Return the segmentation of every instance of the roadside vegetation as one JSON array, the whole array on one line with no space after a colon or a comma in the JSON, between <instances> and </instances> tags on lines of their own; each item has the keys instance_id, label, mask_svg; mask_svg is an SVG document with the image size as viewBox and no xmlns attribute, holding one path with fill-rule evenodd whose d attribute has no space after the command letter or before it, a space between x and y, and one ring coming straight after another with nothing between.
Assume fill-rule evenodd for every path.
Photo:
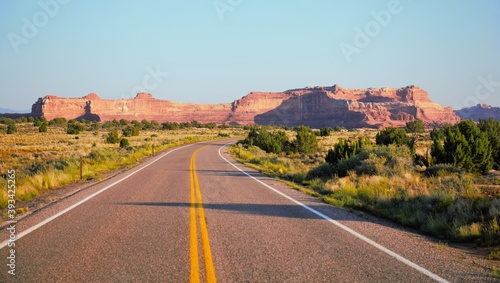
<instances>
[{"instance_id":1,"label":"roadside vegetation","mask_svg":"<svg viewBox=\"0 0 500 283\"><path fill-rule=\"evenodd\" d=\"M230 127L225 125L207 124L201 124L195 121L190 123L165 123L161 124L154 121L130 121L124 120L101 123L82 120L77 121L58 118L48 121L43 118L28 118L22 117L16 120L0 117L0 185L2 189L0 196L0 209L5 210L8 201L7 192L7 172L12 169L16 170L16 195L18 214L27 211L23 208L23 202L30 200L49 190L60 188L71 183L89 180L99 181L110 171L132 167L140 162L143 158L172 147L204 140L211 140L224 137L243 136L244 129L237 127ZM82 170L80 175L80 164Z\"/></svg>"},{"instance_id":2,"label":"roadside vegetation","mask_svg":"<svg viewBox=\"0 0 500 283\"><path fill-rule=\"evenodd\" d=\"M230 150L237 159L266 174L276 177L333 205L363 211L386 218L447 241L470 243L480 246L492 247L500 245L500 213L499 184L500 176L490 169L499 169L500 133L500 121L482 120L477 126L473 121L465 120L455 125L447 125L426 132L421 121L410 122L403 128L390 127L380 131L372 130L347 131L343 129L330 129L312 130L302 126L292 130L275 127L254 127L247 136ZM299 147L305 139L308 147Z\"/></svg>"}]
</instances>

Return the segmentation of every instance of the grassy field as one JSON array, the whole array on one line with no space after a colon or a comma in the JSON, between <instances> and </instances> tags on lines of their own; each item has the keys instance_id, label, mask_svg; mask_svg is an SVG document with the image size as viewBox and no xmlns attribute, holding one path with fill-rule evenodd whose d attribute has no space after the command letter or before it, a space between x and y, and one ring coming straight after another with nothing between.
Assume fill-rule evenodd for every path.
<instances>
[{"instance_id":1,"label":"grassy field","mask_svg":"<svg viewBox=\"0 0 500 283\"><path fill-rule=\"evenodd\" d=\"M6 134L6 125L0 125L0 183L2 190L0 196L0 208L5 216L8 202L7 185L7 171L16 169L16 201L17 213L27 212L23 203L35 198L45 191L60 188L72 183L88 180L99 181L109 171L131 167L137 164L145 157L172 147L204 140L210 140L225 137L243 136L243 130L239 128L198 128L192 127L174 130L162 130L160 125L153 129L141 129L138 135L125 137L130 145L122 147L118 144L107 143L106 139L111 130L116 128L121 136L124 129L131 124L105 127L102 123L98 125L81 123L86 129L77 134L67 134L67 124L55 125L48 126L47 132L39 132L39 127L30 122L16 123L17 132L12 134Z\"/></svg>"},{"instance_id":2,"label":"grassy field","mask_svg":"<svg viewBox=\"0 0 500 283\"><path fill-rule=\"evenodd\" d=\"M356 131L337 131L326 137L318 137L320 148L316 153L307 155L295 153L281 154L267 153L255 146L246 147L240 144L232 147L232 153L236 159L270 176L275 177L304 192L317 197L328 203L338 206L365 212L386 218L437 237L445 241L472 243L477 246L495 247L500 244L500 201L498 197L500 176L497 171L483 177L455 170L447 165L438 165L428 168L414 164L412 154L407 146L373 146L342 162L349 169L345 177L332 174L332 165L325 162L326 153L341 139L356 139L361 136L369 139L374 142L377 130L358 130ZM417 135L416 153L425 156L431 145L431 141L428 132ZM288 131L286 136L293 137L295 132Z\"/></svg>"}]
</instances>

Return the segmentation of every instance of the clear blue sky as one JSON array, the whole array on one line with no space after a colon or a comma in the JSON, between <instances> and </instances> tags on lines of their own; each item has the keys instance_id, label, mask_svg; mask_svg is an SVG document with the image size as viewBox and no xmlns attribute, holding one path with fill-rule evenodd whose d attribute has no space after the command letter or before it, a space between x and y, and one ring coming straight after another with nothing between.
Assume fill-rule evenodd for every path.
<instances>
[{"instance_id":1,"label":"clear blue sky","mask_svg":"<svg viewBox=\"0 0 500 283\"><path fill-rule=\"evenodd\" d=\"M424 0L336 1L332 0L288 1L241 0L113 1L44 0L30 1L0 0L0 107L20 110L29 109L38 98L50 94L65 97L80 97L93 92L106 99L132 98L134 90L144 88L157 98L183 102L214 103L231 102L253 91L277 91L308 86L340 84L344 88L399 87L415 84L428 91L432 100L446 106L471 106L477 102L500 106L500 1L493 0L447 1Z\"/></svg>"}]
</instances>

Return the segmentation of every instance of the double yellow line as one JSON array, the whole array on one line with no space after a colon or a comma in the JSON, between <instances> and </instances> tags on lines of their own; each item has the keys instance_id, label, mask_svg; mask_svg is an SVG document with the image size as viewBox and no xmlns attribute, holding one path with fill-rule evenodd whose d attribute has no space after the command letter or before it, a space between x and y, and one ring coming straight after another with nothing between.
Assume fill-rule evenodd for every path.
<instances>
[{"instance_id":1,"label":"double yellow line","mask_svg":"<svg viewBox=\"0 0 500 283\"><path fill-rule=\"evenodd\" d=\"M197 175L196 170L196 154L202 149L208 145L206 145L194 151L191 157L190 166L190 282L200 282L200 272L198 248L198 236L197 229L196 212L198 211L200 230L206 274L206 282L216 282L215 270L214 269L207 228L206 223L202 201L202 198Z\"/></svg>"}]
</instances>

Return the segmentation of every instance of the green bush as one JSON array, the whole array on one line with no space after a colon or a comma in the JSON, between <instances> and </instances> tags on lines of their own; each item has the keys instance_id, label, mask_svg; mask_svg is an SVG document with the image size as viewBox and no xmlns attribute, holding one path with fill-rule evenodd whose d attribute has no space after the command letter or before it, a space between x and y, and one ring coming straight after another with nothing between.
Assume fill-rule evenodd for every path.
<instances>
[{"instance_id":1,"label":"green bush","mask_svg":"<svg viewBox=\"0 0 500 283\"><path fill-rule=\"evenodd\" d=\"M15 121L13 119L4 117L0 117L0 124L4 124L7 125L11 123L15 123Z\"/></svg>"},{"instance_id":2,"label":"green bush","mask_svg":"<svg viewBox=\"0 0 500 283\"><path fill-rule=\"evenodd\" d=\"M122 130L122 135L126 137L139 136L141 128L141 126L137 125L133 125L135 126L128 126Z\"/></svg>"},{"instance_id":3,"label":"green bush","mask_svg":"<svg viewBox=\"0 0 500 283\"><path fill-rule=\"evenodd\" d=\"M492 118L488 119L481 119L478 125L479 129L487 135L492 151L492 156L494 163L493 165L495 169L500 170L500 121L496 121Z\"/></svg>"},{"instance_id":4,"label":"green bush","mask_svg":"<svg viewBox=\"0 0 500 283\"><path fill-rule=\"evenodd\" d=\"M22 116L16 119L17 124L18 123L24 123L28 122L28 119L26 117Z\"/></svg>"},{"instance_id":5,"label":"green bush","mask_svg":"<svg viewBox=\"0 0 500 283\"><path fill-rule=\"evenodd\" d=\"M329 163L324 163L312 169L306 174L305 179L306 180L320 179L325 181L331 179L334 173L333 166Z\"/></svg>"},{"instance_id":6,"label":"green bush","mask_svg":"<svg viewBox=\"0 0 500 283\"><path fill-rule=\"evenodd\" d=\"M407 134L406 131L400 128L393 127L389 127L384 130L377 133L376 138L376 144L379 145L387 145L394 144L399 146L404 145L408 145L410 141L410 139Z\"/></svg>"},{"instance_id":7,"label":"green bush","mask_svg":"<svg viewBox=\"0 0 500 283\"><path fill-rule=\"evenodd\" d=\"M328 127L327 127L320 129L320 133L319 131L321 137L323 137L330 136L332 131L332 129Z\"/></svg>"},{"instance_id":8,"label":"green bush","mask_svg":"<svg viewBox=\"0 0 500 283\"><path fill-rule=\"evenodd\" d=\"M107 121L101 126L105 129L114 128L116 128L120 126L120 123L115 119L111 120L113 121Z\"/></svg>"},{"instance_id":9,"label":"green bush","mask_svg":"<svg viewBox=\"0 0 500 283\"><path fill-rule=\"evenodd\" d=\"M359 153L361 149L371 145L371 142L367 139L363 137L359 137L358 140L353 141L349 140L351 139L345 140L341 138L337 144L336 143L333 149L329 149L326 158L324 160L332 165L335 165L339 160L348 158Z\"/></svg>"},{"instance_id":10,"label":"green bush","mask_svg":"<svg viewBox=\"0 0 500 283\"><path fill-rule=\"evenodd\" d=\"M126 148L130 145L128 139L124 138L123 137L120 141L120 148Z\"/></svg>"},{"instance_id":11,"label":"green bush","mask_svg":"<svg viewBox=\"0 0 500 283\"><path fill-rule=\"evenodd\" d=\"M106 140L107 143L115 144L120 142L120 138L117 129L113 129L110 133L108 133Z\"/></svg>"},{"instance_id":12,"label":"green bush","mask_svg":"<svg viewBox=\"0 0 500 283\"><path fill-rule=\"evenodd\" d=\"M453 126L446 126L444 129L444 142L435 138L431 150L431 154L433 158L433 164L444 163L452 164L457 167L462 168L468 172L475 173L487 174L493 165L492 147L488 138L488 134L480 130L472 120L464 120Z\"/></svg>"},{"instance_id":13,"label":"green bush","mask_svg":"<svg viewBox=\"0 0 500 283\"><path fill-rule=\"evenodd\" d=\"M287 175L290 180L298 184L302 184L306 179L306 174L301 172L297 172L299 173L291 173Z\"/></svg>"},{"instance_id":14,"label":"green bush","mask_svg":"<svg viewBox=\"0 0 500 283\"><path fill-rule=\"evenodd\" d=\"M42 133L47 132L47 123L43 122L39 127L39 132Z\"/></svg>"},{"instance_id":15,"label":"green bush","mask_svg":"<svg viewBox=\"0 0 500 283\"><path fill-rule=\"evenodd\" d=\"M405 146L399 146L392 145L388 146L379 146L372 148L362 148L358 154L353 155L346 159L342 159L337 162L333 168L334 173L342 177L347 175L349 171L354 171L359 175L365 174L368 175L392 175L401 172L409 171L413 170L413 162L409 148Z\"/></svg>"},{"instance_id":16,"label":"green bush","mask_svg":"<svg viewBox=\"0 0 500 283\"><path fill-rule=\"evenodd\" d=\"M444 130L437 128L433 128L430 133L431 140L443 141L445 137L444 134Z\"/></svg>"},{"instance_id":17,"label":"green bush","mask_svg":"<svg viewBox=\"0 0 500 283\"><path fill-rule=\"evenodd\" d=\"M408 133L421 133L425 132L425 127L422 121L420 120L414 120L416 121L407 122L405 127L405 131Z\"/></svg>"},{"instance_id":18,"label":"green bush","mask_svg":"<svg viewBox=\"0 0 500 283\"><path fill-rule=\"evenodd\" d=\"M455 174L463 174L464 172L463 170L454 166L450 164L438 164L428 167L424 172L424 173L427 177L440 176L447 176Z\"/></svg>"},{"instance_id":19,"label":"green bush","mask_svg":"<svg viewBox=\"0 0 500 283\"><path fill-rule=\"evenodd\" d=\"M255 128L251 129L247 137L243 142L245 144L249 146L256 146L260 148L268 153L274 153L278 154L289 149L289 141L287 136L284 131L276 131L273 133L269 133L267 128L263 127L259 129Z\"/></svg>"},{"instance_id":20,"label":"green bush","mask_svg":"<svg viewBox=\"0 0 500 283\"><path fill-rule=\"evenodd\" d=\"M111 151L104 148L96 148L91 151L88 156L91 161L96 164L100 163L105 162L112 159L113 155L115 155Z\"/></svg>"},{"instance_id":21,"label":"green bush","mask_svg":"<svg viewBox=\"0 0 500 283\"><path fill-rule=\"evenodd\" d=\"M15 123L13 122L11 122L7 124L7 134L13 134L17 132L17 128Z\"/></svg>"},{"instance_id":22,"label":"green bush","mask_svg":"<svg viewBox=\"0 0 500 283\"><path fill-rule=\"evenodd\" d=\"M318 142L315 135L314 134L309 127L305 126L299 126L296 131L297 132L295 141L293 142L293 146L292 146L295 152L297 152L305 154L311 154L317 151L318 147Z\"/></svg>"},{"instance_id":23,"label":"green bush","mask_svg":"<svg viewBox=\"0 0 500 283\"><path fill-rule=\"evenodd\" d=\"M98 131L100 126L99 127L99 123L97 122L93 122L88 129L88 131Z\"/></svg>"},{"instance_id":24,"label":"green bush","mask_svg":"<svg viewBox=\"0 0 500 283\"><path fill-rule=\"evenodd\" d=\"M85 130L85 126L82 124L74 120L70 120L67 125L67 134L72 134L76 135L80 133L80 131L84 131Z\"/></svg>"},{"instance_id":25,"label":"green bush","mask_svg":"<svg viewBox=\"0 0 500 283\"><path fill-rule=\"evenodd\" d=\"M67 122L66 118L62 117L57 117L59 118L55 118L50 121L49 121L48 125L62 125L66 123Z\"/></svg>"}]
</instances>

